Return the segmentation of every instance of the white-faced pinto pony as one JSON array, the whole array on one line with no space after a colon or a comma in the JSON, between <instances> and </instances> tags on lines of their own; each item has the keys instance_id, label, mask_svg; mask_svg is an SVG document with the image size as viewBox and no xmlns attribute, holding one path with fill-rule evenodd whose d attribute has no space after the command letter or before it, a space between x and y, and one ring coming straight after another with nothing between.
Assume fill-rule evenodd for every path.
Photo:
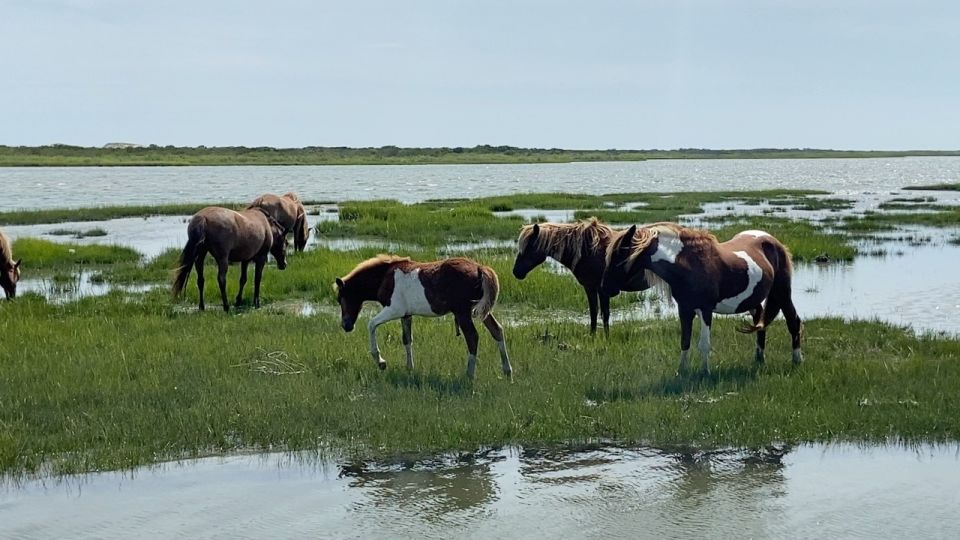
<instances>
[{"instance_id":1,"label":"white-faced pinto pony","mask_svg":"<svg viewBox=\"0 0 960 540\"><path fill-rule=\"evenodd\" d=\"M694 317L699 316L702 322L699 343L703 373L709 373L710 333L713 313L728 314L750 312L753 317L753 324L739 330L748 333L756 333L756 361L764 362L765 329L782 310L792 337L792 360L796 365L802 361L801 344L802 323L795 310L791 295L792 262L788 249L771 235L762 231L743 231L722 244L711 234L705 231L686 228L673 223L657 223L639 228L635 226L615 236L608 245L606 269L601 288L607 295L614 296L620 292L622 284L635 280L641 275L651 285L666 285L678 308L681 328L680 371L686 371Z\"/></svg>"},{"instance_id":2,"label":"white-faced pinto pony","mask_svg":"<svg viewBox=\"0 0 960 540\"><path fill-rule=\"evenodd\" d=\"M412 332L412 315L437 317L451 312L463 334L468 349L467 377L474 378L477 363L478 333L472 318L480 319L498 345L503 373L508 377L513 374L501 326L492 314L499 292L498 278L493 269L466 258L452 258L439 261L420 263L405 257L380 255L362 262L343 278L337 278L335 284L342 317L341 324L346 333L353 330L363 303L367 301L378 301L383 309L368 322L371 357L381 370L386 369L386 362L380 353L376 336L377 327L389 321L401 319L403 332L402 339L406 352L407 369L413 369Z\"/></svg>"}]
</instances>

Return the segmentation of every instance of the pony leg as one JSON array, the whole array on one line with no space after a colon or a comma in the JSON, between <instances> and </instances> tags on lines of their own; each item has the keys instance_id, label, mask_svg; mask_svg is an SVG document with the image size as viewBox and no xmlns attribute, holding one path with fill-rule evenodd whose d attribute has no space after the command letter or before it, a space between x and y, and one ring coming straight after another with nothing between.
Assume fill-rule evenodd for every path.
<instances>
[{"instance_id":1,"label":"pony leg","mask_svg":"<svg viewBox=\"0 0 960 540\"><path fill-rule=\"evenodd\" d=\"M195 261L195 268L197 276L197 284L199 295L199 311L205 311L204 290L205 279L204 276L204 260L206 255L206 251L200 251Z\"/></svg>"},{"instance_id":2,"label":"pony leg","mask_svg":"<svg viewBox=\"0 0 960 540\"><path fill-rule=\"evenodd\" d=\"M229 262L225 259L223 260L218 260L218 274L217 278L221 296L224 311L229 313L229 303L227 298L226 285L226 280Z\"/></svg>"},{"instance_id":3,"label":"pony leg","mask_svg":"<svg viewBox=\"0 0 960 540\"><path fill-rule=\"evenodd\" d=\"M507 350L503 333L502 327L491 313L482 321L497 344L500 352L503 374L509 378L512 377L512 368Z\"/></svg>"},{"instance_id":4,"label":"pony leg","mask_svg":"<svg viewBox=\"0 0 960 540\"><path fill-rule=\"evenodd\" d=\"M789 329L792 339L792 360L795 365L799 365L803 360L801 348L802 326L802 322L797 314L788 290L781 300L781 307Z\"/></svg>"},{"instance_id":5,"label":"pony leg","mask_svg":"<svg viewBox=\"0 0 960 540\"><path fill-rule=\"evenodd\" d=\"M238 292L236 297L235 304L236 307L240 307L242 302L242 296L244 288L247 282L247 273L249 264L249 260L241 263L241 275L240 275Z\"/></svg>"},{"instance_id":6,"label":"pony leg","mask_svg":"<svg viewBox=\"0 0 960 540\"><path fill-rule=\"evenodd\" d=\"M701 374L708 375L710 371L709 364L709 360L711 349L711 337L712 311L696 310L701 319L701 327L698 346L701 357Z\"/></svg>"},{"instance_id":7,"label":"pony leg","mask_svg":"<svg viewBox=\"0 0 960 540\"><path fill-rule=\"evenodd\" d=\"M412 316L408 315L401 319L403 331L402 334L402 341L404 345L406 353L406 357L407 369L412 370L414 367L414 363L412 345Z\"/></svg>"},{"instance_id":8,"label":"pony leg","mask_svg":"<svg viewBox=\"0 0 960 540\"><path fill-rule=\"evenodd\" d=\"M593 289L585 289L589 305L590 319L590 331L591 335L595 334L597 329L598 303L597 291Z\"/></svg>"},{"instance_id":9,"label":"pony leg","mask_svg":"<svg viewBox=\"0 0 960 540\"><path fill-rule=\"evenodd\" d=\"M261 284L264 267L266 262L265 256L262 260L256 260L254 263L255 266L254 271L254 308L260 308L260 296Z\"/></svg>"},{"instance_id":10,"label":"pony leg","mask_svg":"<svg viewBox=\"0 0 960 540\"><path fill-rule=\"evenodd\" d=\"M682 308L679 308L679 314L681 329L681 347L679 373L685 373L688 369L688 358L690 345L691 341L692 327L693 320L696 315L694 311Z\"/></svg>"},{"instance_id":11,"label":"pony leg","mask_svg":"<svg viewBox=\"0 0 960 540\"><path fill-rule=\"evenodd\" d=\"M387 322L403 317L404 315L396 311L392 307L387 306L368 322L368 327L370 343L370 354L380 370L386 370L386 360L380 354L376 336L377 327Z\"/></svg>"},{"instance_id":12,"label":"pony leg","mask_svg":"<svg viewBox=\"0 0 960 540\"><path fill-rule=\"evenodd\" d=\"M455 315L458 323L460 327L468 349L467 370L467 377L473 379L475 375L477 360L477 352L479 339L477 330L472 320L470 311Z\"/></svg>"},{"instance_id":13,"label":"pony leg","mask_svg":"<svg viewBox=\"0 0 960 540\"><path fill-rule=\"evenodd\" d=\"M762 364L765 360L764 351L765 347L766 329L762 328L756 332L756 342L755 361ZM752 319L755 327L760 323L763 317L764 310L764 306L759 306L752 311Z\"/></svg>"},{"instance_id":14,"label":"pony leg","mask_svg":"<svg viewBox=\"0 0 960 540\"><path fill-rule=\"evenodd\" d=\"M610 297L600 291L599 296L600 308L602 316L604 330L607 337L609 336L610 303Z\"/></svg>"}]
</instances>

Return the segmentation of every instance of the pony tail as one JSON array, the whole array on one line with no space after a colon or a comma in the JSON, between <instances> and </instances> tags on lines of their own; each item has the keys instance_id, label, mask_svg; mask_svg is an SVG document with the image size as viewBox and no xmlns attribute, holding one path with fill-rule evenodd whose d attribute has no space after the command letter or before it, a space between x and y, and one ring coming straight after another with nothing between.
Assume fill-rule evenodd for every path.
<instances>
[{"instance_id":1,"label":"pony tail","mask_svg":"<svg viewBox=\"0 0 960 540\"><path fill-rule=\"evenodd\" d=\"M482 266L479 269L482 292L482 296L473 309L473 315L482 320L486 318L492 311L496 303L499 293L499 282L496 274L490 267Z\"/></svg>"},{"instance_id":2,"label":"pony tail","mask_svg":"<svg viewBox=\"0 0 960 540\"><path fill-rule=\"evenodd\" d=\"M180 296L187 283L189 276L197 257L200 245L205 241L204 226L200 223L195 224L192 220L188 230L188 240L183 250L179 259L178 266L174 271L174 275L172 283L172 293L175 298Z\"/></svg>"}]
</instances>

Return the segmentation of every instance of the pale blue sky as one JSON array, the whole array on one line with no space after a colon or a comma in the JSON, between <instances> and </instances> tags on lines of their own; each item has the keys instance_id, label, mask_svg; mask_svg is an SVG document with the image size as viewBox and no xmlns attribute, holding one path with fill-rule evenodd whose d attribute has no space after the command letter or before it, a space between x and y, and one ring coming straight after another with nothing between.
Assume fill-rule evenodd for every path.
<instances>
[{"instance_id":1,"label":"pale blue sky","mask_svg":"<svg viewBox=\"0 0 960 540\"><path fill-rule=\"evenodd\" d=\"M98 146L111 141L181 145L358 146L468 146L483 144L570 148L795 147L870 149L960 149L960 2L952 1L585 1L266 1L0 0L0 145L36 145L56 142Z\"/></svg>"}]
</instances>

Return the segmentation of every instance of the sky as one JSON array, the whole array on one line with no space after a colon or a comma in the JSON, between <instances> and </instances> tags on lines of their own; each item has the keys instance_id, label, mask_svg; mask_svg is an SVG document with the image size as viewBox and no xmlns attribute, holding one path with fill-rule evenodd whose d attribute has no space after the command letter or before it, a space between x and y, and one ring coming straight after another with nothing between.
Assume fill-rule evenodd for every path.
<instances>
[{"instance_id":1,"label":"sky","mask_svg":"<svg viewBox=\"0 0 960 540\"><path fill-rule=\"evenodd\" d=\"M960 2L859 0L733 1L399 0L271 1L0 0L0 145L72 144L96 147L111 142L189 146L471 146L480 144L589 149L713 148L960 149Z\"/></svg>"}]
</instances>

